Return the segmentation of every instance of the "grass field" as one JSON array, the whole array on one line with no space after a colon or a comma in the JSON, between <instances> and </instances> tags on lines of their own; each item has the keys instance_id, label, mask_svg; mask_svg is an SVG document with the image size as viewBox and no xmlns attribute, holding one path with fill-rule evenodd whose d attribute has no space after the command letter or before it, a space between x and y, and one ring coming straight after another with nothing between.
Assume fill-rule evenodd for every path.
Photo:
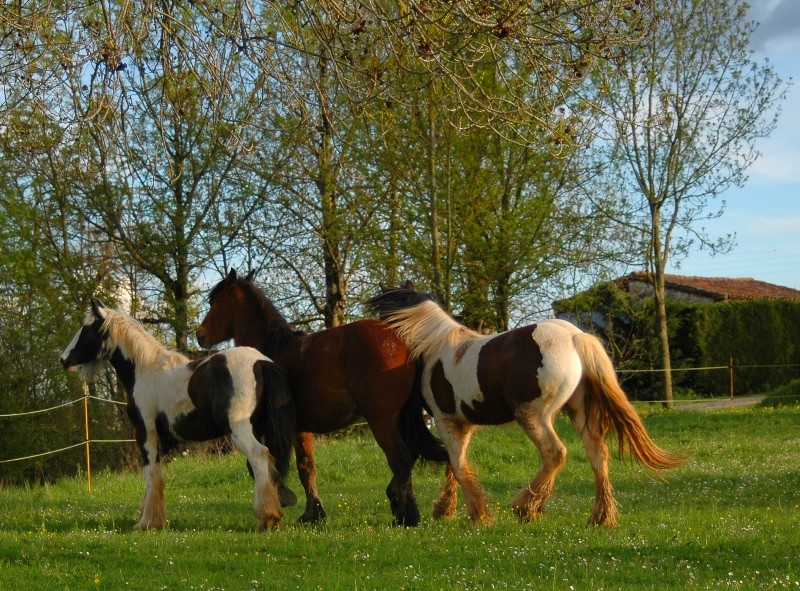
<instances>
[{"instance_id":1,"label":"grass field","mask_svg":"<svg viewBox=\"0 0 800 591\"><path fill-rule=\"evenodd\" d=\"M800 589L800 406L702 412L645 412L646 424L655 440L664 447L689 451L694 457L692 463L669 474L666 482L652 481L641 469L618 461L612 463L612 479L622 511L619 527L611 530L586 526L594 495L593 477L575 432L566 420L559 419L558 430L570 450L568 460L544 517L536 523L520 524L507 509L514 490L531 478L539 464L534 449L518 428L485 429L475 436L471 455L494 502L497 521L494 526L473 526L463 515L452 521L432 522L429 507L442 482L442 468L421 466L415 471L415 488L425 519L416 529L391 528L389 507L383 492L390 476L381 454L367 432L317 442L321 492L329 515L324 526L306 527L295 524L302 507L288 508L284 530L255 534L251 504L252 486L240 454L220 458L178 457L166 466L168 529L154 532L131 532L144 488L140 473L94 475L91 495L83 478L69 479L47 487L0 490L0 586L1 590L124 589L156 590L359 589L497 589L572 590L629 589ZM295 474L288 485L302 493Z\"/></svg>"}]
</instances>

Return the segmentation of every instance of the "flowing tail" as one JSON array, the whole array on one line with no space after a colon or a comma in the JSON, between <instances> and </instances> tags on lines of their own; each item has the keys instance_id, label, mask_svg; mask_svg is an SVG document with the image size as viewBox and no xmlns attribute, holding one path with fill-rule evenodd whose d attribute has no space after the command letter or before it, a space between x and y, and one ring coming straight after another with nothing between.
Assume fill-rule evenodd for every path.
<instances>
[{"instance_id":1,"label":"flowing tail","mask_svg":"<svg viewBox=\"0 0 800 591\"><path fill-rule=\"evenodd\" d=\"M590 334L581 333L574 335L573 340L584 369L584 373L589 385L585 400L587 421L605 435L611 428L616 432L620 459L628 456L634 459L660 477L662 470L674 468L683 465L689 460L688 456L662 449L653 442L646 430L638 414L627 398L618 381L612 362L599 340Z\"/></svg>"},{"instance_id":2,"label":"flowing tail","mask_svg":"<svg viewBox=\"0 0 800 591\"><path fill-rule=\"evenodd\" d=\"M413 455L415 461L420 456L427 460L437 462L447 462L449 457L443 443L432 434L425 423L422 412L425 404L422 394L422 372L424 368L424 363L421 359L417 359L414 385L411 394L401 409L398 418L398 429L408 449Z\"/></svg>"},{"instance_id":3,"label":"flowing tail","mask_svg":"<svg viewBox=\"0 0 800 591\"><path fill-rule=\"evenodd\" d=\"M287 476L296 432L296 412L294 400L280 370L272 361L258 361L261 371L261 376L264 381L259 384L258 401L254 416L254 431L263 444L268 448L274 459L275 464L274 469L281 480Z\"/></svg>"}]
</instances>

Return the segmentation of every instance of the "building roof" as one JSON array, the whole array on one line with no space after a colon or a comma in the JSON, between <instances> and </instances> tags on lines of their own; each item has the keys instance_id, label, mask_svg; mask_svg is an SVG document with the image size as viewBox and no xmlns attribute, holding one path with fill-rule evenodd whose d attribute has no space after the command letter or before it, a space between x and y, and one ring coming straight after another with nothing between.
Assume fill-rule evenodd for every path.
<instances>
[{"instance_id":1,"label":"building roof","mask_svg":"<svg viewBox=\"0 0 800 591\"><path fill-rule=\"evenodd\" d=\"M701 277L674 275L669 274L664 277L667 288L689 292L719 300L777 299L785 299L800 300L800 290L777 285L749 278ZM622 281L633 280L649 281L648 273L643 272L635 272L621 279Z\"/></svg>"}]
</instances>

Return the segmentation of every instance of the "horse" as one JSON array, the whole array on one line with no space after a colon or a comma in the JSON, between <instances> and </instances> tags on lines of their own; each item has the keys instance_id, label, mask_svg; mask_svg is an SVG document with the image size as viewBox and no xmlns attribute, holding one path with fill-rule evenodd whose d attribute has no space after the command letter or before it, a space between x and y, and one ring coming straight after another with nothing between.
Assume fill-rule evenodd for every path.
<instances>
[{"instance_id":1,"label":"horse","mask_svg":"<svg viewBox=\"0 0 800 591\"><path fill-rule=\"evenodd\" d=\"M284 371L297 408L298 435L295 441L297 468L306 496L306 507L300 522L315 522L325 519L326 514L317 490L312 433L329 433L351 424L360 416L365 419L386 458L393 475L386 491L395 524L417 526L421 518L412 487L412 467L419 457L438 462L447 462L447 454L441 442L432 435L424 421L418 367L410 358L408 348L387 325L374 319L362 320L308 334L294 331L273 304L253 281L253 272L241 279L233 269L209 292L210 309L196 331L197 342L205 348L233 338L235 344L253 346L274 360Z\"/></svg>"},{"instance_id":2,"label":"horse","mask_svg":"<svg viewBox=\"0 0 800 591\"><path fill-rule=\"evenodd\" d=\"M127 393L127 411L142 458L146 489L136 530L162 529L165 525L166 514L161 460L179 441L205 441L229 435L236 447L246 455L255 480L253 505L259 530L272 529L281 525L282 512L276 480L287 471L296 421L293 400L280 370L270 359L253 348L231 348L195 361L166 348L137 321L123 312L107 308L99 300L93 299L83 324L60 357L64 369L78 372L83 379L90 380L109 362Z\"/></svg>"},{"instance_id":3,"label":"horse","mask_svg":"<svg viewBox=\"0 0 800 591\"><path fill-rule=\"evenodd\" d=\"M610 430L617 432L619 457L630 456L658 476L665 470L680 466L689 459L684 455L662 449L653 442L618 382L612 362L598 339L564 320L552 319L492 335L481 335L456 322L429 295L408 287L388 290L371 298L366 306L395 330L411 351L412 357L424 359L425 366L422 381L423 396L432 411L439 434L448 450L450 463L445 488L434 504L434 518L452 517L456 510L458 485L462 486L469 516L475 522L489 523L494 519L488 507L488 499L465 453L477 425L499 425L516 421L538 449L542 464L534 479L515 495L511 508L524 522L539 518L553 490L555 479L566 460L566 449L553 427L554 418L565 408L586 449L596 484L595 504L588 521L590 525L615 526L619 515L608 473L609 451L604 439Z\"/></svg>"}]
</instances>

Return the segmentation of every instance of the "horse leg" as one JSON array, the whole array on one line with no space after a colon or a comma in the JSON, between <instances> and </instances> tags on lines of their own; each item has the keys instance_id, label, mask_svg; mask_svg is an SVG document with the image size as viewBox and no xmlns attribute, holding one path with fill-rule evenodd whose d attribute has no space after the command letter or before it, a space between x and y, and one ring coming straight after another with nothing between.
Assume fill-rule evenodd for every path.
<instances>
[{"instance_id":1,"label":"horse leg","mask_svg":"<svg viewBox=\"0 0 800 591\"><path fill-rule=\"evenodd\" d=\"M596 495L593 511L588 521L589 525L601 525L611 527L615 526L617 522L618 508L613 495L613 490L609 477L609 451L604 439L604 435L595 421L587 420L586 411L582 396L575 396L569 402L567 406L568 413L573 424L580 435L595 477Z\"/></svg>"},{"instance_id":2,"label":"horse leg","mask_svg":"<svg viewBox=\"0 0 800 591\"><path fill-rule=\"evenodd\" d=\"M313 450L313 434L306 432L298 432L294 442L294 445L298 474L306 496L306 509L299 519L299 523L312 523L324 520L327 516L318 493L316 484L317 476Z\"/></svg>"},{"instance_id":3,"label":"horse leg","mask_svg":"<svg viewBox=\"0 0 800 591\"><path fill-rule=\"evenodd\" d=\"M541 460L541 469L534 479L524 488L518 492L512 503L512 509L522 520L529 521L537 518L542 514L544 503L551 496L556 476L566 461L566 448L557 436L552 424L553 417L534 403L517 409L516 419L528 436L535 444L539 452Z\"/></svg>"},{"instance_id":4,"label":"horse leg","mask_svg":"<svg viewBox=\"0 0 800 591\"><path fill-rule=\"evenodd\" d=\"M391 480L386 489L386 493L394 519L394 524L412 527L419 525L420 515L417 503L413 492L412 479L412 470L415 459L405 443L398 429L396 416L393 420L387 413L373 413L370 408L362 409L364 416L372 431L374 438L384 453L393 475Z\"/></svg>"},{"instance_id":5,"label":"horse leg","mask_svg":"<svg viewBox=\"0 0 800 591\"><path fill-rule=\"evenodd\" d=\"M231 437L237 448L245 454L253 470L254 476L254 498L253 503L255 516L258 520L258 530L274 529L280 525L283 516L280 501L277 484L272 477L274 468L272 456L267 448L259 442L252 431L252 426L248 420L237 422L231 426Z\"/></svg>"},{"instance_id":6,"label":"horse leg","mask_svg":"<svg viewBox=\"0 0 800 591\"><path fill-rule=\"evenodd\" d=\"M433 502L433 518L437 519L454 517L457 509L457 492L459 486L452 469L448 462L445 469L445 483L441 495Z\"/></svg>"},{"instance_id":7,"label":"horse leg","mask_svg":"<svg viewBox=\"0 0 800 591\"><path fill-rule=\"evenodd\" d=\"M165 514L164 483L158 448L158 441L155 428L147 433L146 439L140 443L144 467L143 468L145 483L145 493L141 508L140 519L134 527L135 530L162 529L166 523Z\"/></svg>"},{"instance_id":8,"label":"horse leg","mask_svg":"<svg viewBox=\"0 0 800 591\"><path fill-rule=\"evenodd\" d=\"M458 484L462 486L469 517L474 522L489 524L493 522L493 517L489 509L488 496L482 486L478 483L474 469L467 459L466 454L469 443L474 430L474 426L457 423L450 418L437 416L436 420L442 440L446 447L450 458L449 464L453 479L449 479L449 471L446 475L446 481L444 491L434 504L434 515L439 505L443 506L446 512L451 504L453 513L455 502L455 494Z\"/></svg>"}]
</instances>

